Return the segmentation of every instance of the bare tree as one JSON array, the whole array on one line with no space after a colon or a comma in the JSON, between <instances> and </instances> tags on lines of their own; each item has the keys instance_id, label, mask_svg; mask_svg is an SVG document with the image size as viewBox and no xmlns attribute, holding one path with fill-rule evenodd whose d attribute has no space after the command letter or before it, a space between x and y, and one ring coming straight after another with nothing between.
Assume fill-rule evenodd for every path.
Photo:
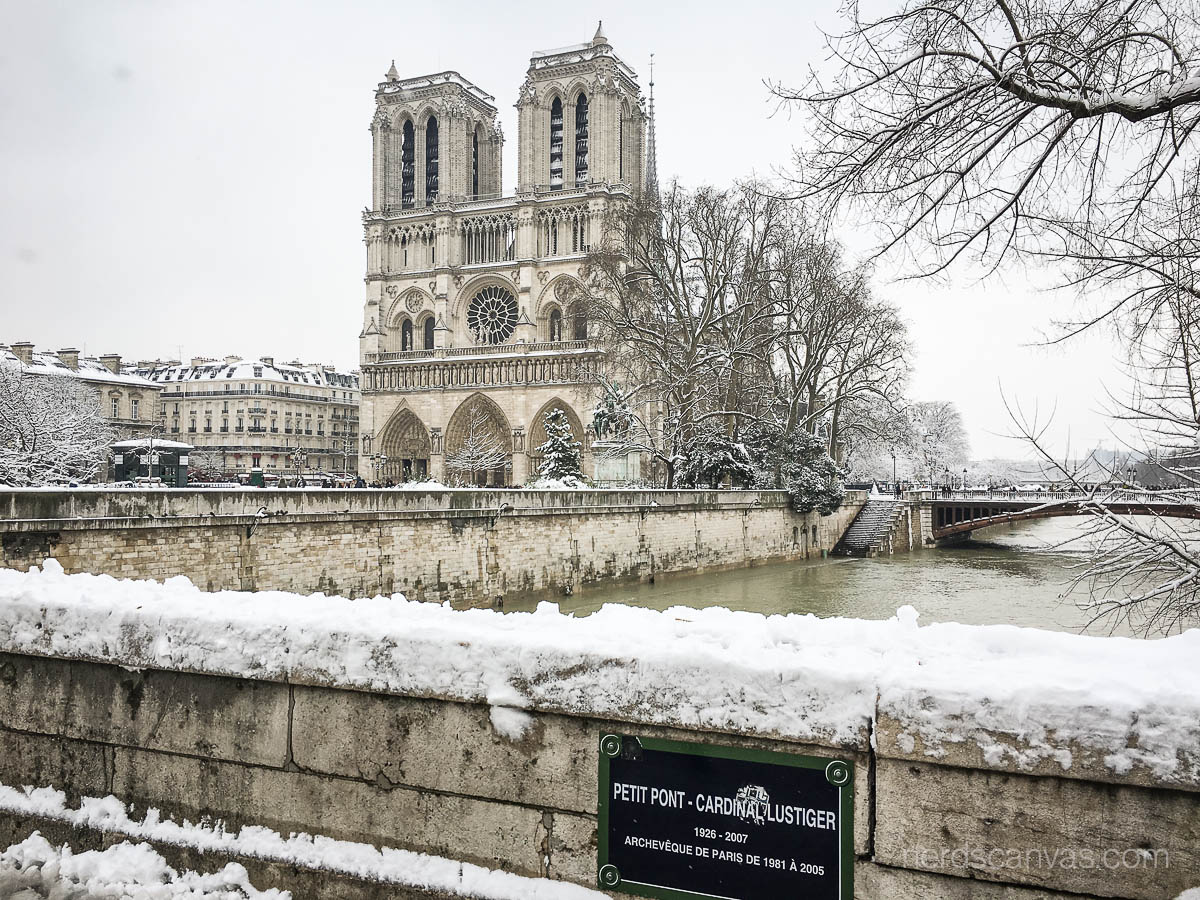
<instances>
[{"instance_id":1,"label":"bare tree","mask_svg":"<svg viewBox=\"0 0 1200 900\"><path fill-rule=\"evenodd\" d=\"M857 4L847 5L848 30L827 40L837 71L826 83L814 74L801 90L772 86L783 103L800 105L811 117L811 143L798 154L797 193L834 206L848 204L860 215L874 216L886 228L885 248L917 235L940 253L920 271L938 270L969 247L994 262L1042 237L1063 238L1057 227L1065 222L1107 235L1138 228L1146 205L1195 150L1200 114L1200 31L1195 4L1182 0L906 0L897 12L867 21L860 17Z\"/></svg>"},{"instance_id":2,"label":"bare tree","mask_svg":"<svg viewBox=\"0 0 1200 900\"><path fill-rule=\"evenodd\" d=\"M92 479L101 467L114 434L102 418L96 391L71 376L55 374L30 374L15 365L0 365L0 483L17 486L33 486Z\"/></svg>"},{"instance_id":3,"label":"bare tree","mask_svg":"<svg viewBox=\"0 0 1200 900\"><path fill-rule=\"evenodd\" d=\"M681 476L685 483L711 483L725 477L745 483L767 455L772 457L773 485L783 486L783 464L798 430L817 436L834 452L846 435L866 427L872 399L898 400L907 372L905 329L894 309L871 298L865 272L846 270L838 246L808 224L798 204L779 200L752 183L726 191L707 189L687 193L675 184L659 205L649 202L624 211L612 228L624 240L608 243L591 255L585 269L589 309L608 355L611 376L598 412L620 425L619 453L638 450L649 454L664 470L669 487Z\"/></svg>"},{"instance_id":4,"label":"bare tree","mask_svg":"<svg viewBox=\"0 0 1200 900\"><path fill-rule=\"evenodd\" d=\"M765 200L746 187L728 193L707 188L690 193L673 184L659 203L649 198L623 208L608 225L609 235L589 256L583 272L589 315L607 354L611 383L624 385L619 391L627 422L622 434L622 449L646 452L661 468L669 488L699 435L716 421L734 430L743 411L732 405L745 389L743 373L763 361L763 353L753 353L754 340L769 341L770 307L744 302L758 285L754 272L778 201Z\"/></svg>"},{"instance_id":5,"label":"bare tree","mask_svg":"<svg viewBox=\"0 0 1200 900\"><path fill-rule=\"evenodd\" d=\"M467 421L462 445L446 457L446 468L469 482L476 482L480 476L492 471L506 469L511 465L506 442L493 421L477 400L467 411Z\"/></svg>"}]
</instances>

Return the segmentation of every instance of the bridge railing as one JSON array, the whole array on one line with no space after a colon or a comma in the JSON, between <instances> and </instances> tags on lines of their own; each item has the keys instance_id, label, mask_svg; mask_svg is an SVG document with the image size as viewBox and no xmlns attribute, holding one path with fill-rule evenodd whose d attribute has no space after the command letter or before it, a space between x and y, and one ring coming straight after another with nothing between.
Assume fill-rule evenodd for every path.
<instances>
[{"instance_id":1,"label":"bridge railing","mask_svg":"<svg viewBox=\"0 0 1200 900\"><path fill-rule=\"evenodd\" d=\"M974 502L996 502L1047 503L1077 501L1091 499L1112 503L1178 504L1185 502L1200 502L1200 494L1193 491L1158 491L1115 489L1092 492L1072 491L1008 491L1002 490L968 491L956 490L952 491L926 490L909 493L910 499L959 503Z\"/></svg>"}]
</instances>

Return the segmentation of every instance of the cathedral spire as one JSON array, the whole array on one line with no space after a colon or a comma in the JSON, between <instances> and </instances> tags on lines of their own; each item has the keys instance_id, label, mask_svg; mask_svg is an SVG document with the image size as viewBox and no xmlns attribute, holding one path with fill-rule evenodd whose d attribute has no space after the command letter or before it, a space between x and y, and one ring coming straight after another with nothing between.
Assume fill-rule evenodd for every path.
<instances>
[{"instance_id":1,"label":"cathedral spire","mask_svg":"<svg viewBox=\"0 0 1200 900\"><path fill-rule=\"evenodd\" d=\"M385 76L386 81L393 83L399 81L398 72L396 68L394 58Z\"/></svg>"},{"instance_id":2,"label":"cathedral spire","mask_svg":"<svg viewBox=\"0 0 1200 900\"><path fill-rule=\"evenodd\" d=\"M603 25L602 20L599 20L597 29L592 41L592 45L595 46L607 45L608 42L603 30Z\"/></svg>"},{"instance_id":3,"label":"cathedral spire","mask_svg":"<svg viewBox=\"0 0 1200 900\"><path fill-rule=\"evenodd\" d=\"M648 128L646 162L646 191L657 200L659 193L657 174L657 161L655 123L654 90L654 54L650 54L650 63L649 94L648 109Z\"/></svg>"}]
</instances>

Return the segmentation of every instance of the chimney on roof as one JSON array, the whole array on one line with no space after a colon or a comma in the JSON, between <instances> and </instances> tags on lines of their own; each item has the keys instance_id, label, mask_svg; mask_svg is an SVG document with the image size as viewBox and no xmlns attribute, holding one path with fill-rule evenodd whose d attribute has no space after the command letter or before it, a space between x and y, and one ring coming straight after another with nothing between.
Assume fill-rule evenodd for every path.
<instances>
[{"instance_id":1,"label":"chimney on roof","mask_svg":"<svg viewBox=\"0 0 1200 900\"><path fill-rule=\"evenodd\" d=\"M74 348L66 348L58 351L57 356L67 367L73 370L78 370L79 366L79 351Z\"/></svg>"},{"instance_id":2,"label":"chimney on roof","mask_svg":"<svg viewBox=\"0 0 1200 900\"><path fill-rule=\"evenodd\" d=\"M121 374L121 356L118 354L113 354L109 353L99 357L100 362L113 374Z\"/></svg>"},{"instance_id":3,"label":"chimney on roof","mask_svg":"<svg viewBox=\"0 0 1200 900\"><path fill-rule=\"evenodd\" d=\"M274 360L272 356L263 356L259 358L261 362L266 365L272 367L274 366Z\"/></svg>"},{"instance_id":4,"label":"chimney on roof","mask_svg":"<svg viewBox=\"0 0 1200 900\"><path fill-rule=\"evenodd\" d=\"M18 342L10 345L10 348L14 355L20 360L23 365L28 366L32 364L32 355L35 344L28 342Z\"/></svg>"},{"instance_id":5,"label":"chimney on roof","mask_svg":"<svg viewBox=\"0 0 1200 900\"><path fill-rule=\"evenodd\" d=\"M241 357L236 355L227 355L223 361L226 364L233 364L241 362Z\"/></svg>"}]
</instances>

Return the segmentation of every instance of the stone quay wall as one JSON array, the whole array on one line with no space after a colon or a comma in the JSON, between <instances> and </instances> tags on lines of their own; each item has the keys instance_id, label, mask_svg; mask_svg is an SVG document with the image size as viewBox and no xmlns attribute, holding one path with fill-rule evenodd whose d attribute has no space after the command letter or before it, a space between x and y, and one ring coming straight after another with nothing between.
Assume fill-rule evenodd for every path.
<instances>
[{"instance_id":1,"label":"stone quay wall","mask_svg":"<svg viewBox=\"0 0 1200 900\"><path fill-rule=\"evenodd\" d=\"M183 574L205 590L280 590L362 596L402 592L410 598L482 606L510 594L542 592L551 597L605 581L646 580L663 573L738 567L764 562L821 556L836 544L866 499L854 491L832 516L791 511L785 493L766 491L284 490L0 490L0 566L24 570L54 556L68 572L97 572L125 578L164 579Z\"/></svg>"},{"instance_id":2,"label":"stone quay wall","mask_svg":"<svg viewBox=\"0 0 1200 900\"><path fill-rule=\"evenodd\" d=\"M249 824L419 851L514 873L596 886L597 762L600 735L615 732L850 759L855 763L855 897L869 900L1061 900L1086 896L1164 900L1200 883L1200 795L1196 787L1136 774L1120 777L1102 767L1020 769L1020 745L990 762L973 742L955 745L935 759L908 739L909 725L879 710L871 733L838 745L799 743L753 732L742 734L534 711L532 727L517 741L493 728L488 705L307 684L128 667L4 652L0 664L0 784L58 787L71 799L114 795L141 812L151 806L176 819L221 818L230 830ZM297 898L425 897L434 895L242 857L258 887L293 889ZM97 826L82 830L0 810L0 847L22 839L36 829L79 850L117 840ZM1098 853L1120 847L1113 867L1048 862L1059 853ZM160 847L169 860L210 871L224 863L177 847ZM1166 847L1170 859L1137 857ZM1001 847L1031 854L1015 860Z\"/></svg>"}]
</instances>

